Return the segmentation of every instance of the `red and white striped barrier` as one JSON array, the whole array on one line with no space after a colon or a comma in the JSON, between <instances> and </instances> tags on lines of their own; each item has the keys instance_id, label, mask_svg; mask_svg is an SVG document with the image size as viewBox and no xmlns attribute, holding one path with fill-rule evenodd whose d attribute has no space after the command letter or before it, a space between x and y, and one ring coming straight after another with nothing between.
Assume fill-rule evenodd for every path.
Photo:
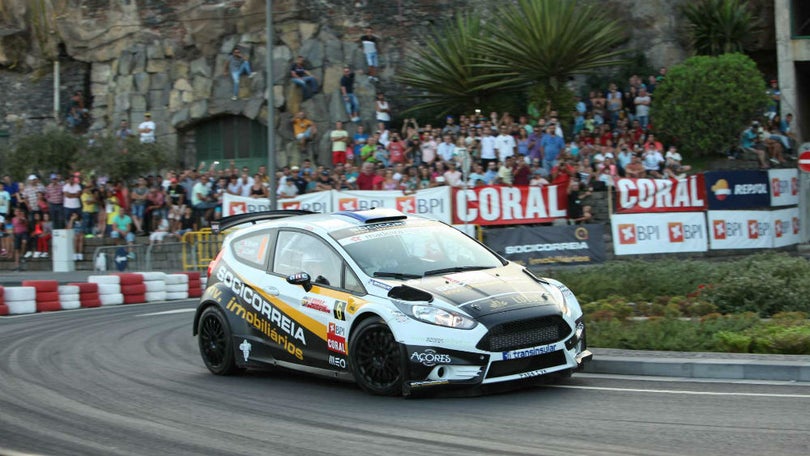
<instances>
[{"instance_id":1,"label":"red and white striped barrier","mask_svg":"<svg viewBox=\"0 0 810 456\"><path fill-rule=\"evenodd\" d=\"M35 299L37 312L44 312L62 310L58 294L59 281L51 280L25 280L21 282L23 287L31 287L35 289Z\"/></svg>"},{"instance_id":2,"label":"red and white striped barrier","mask_svg":"<svg viewBox=\"0 0 810 456\"><path fill-rule=\"evenodd\" d=\"M4 316L9 314L9 310L5 303L4 296L4 287L0 285L0 316Z\"/></svg>"},{"instance_id":3,"label":"red and white striped barrier","mask_svg":"<svg viewBox=\"0 0 810 456\"><path fill-rule=\"evenodd\" d=\"M142 303L146 302L145 294L146 292L143 275L138 273L119 273L121 289L121 293L123 296L123 303L126 304Z\"/></svg>"},{"instance_id":4,"label":"red and white striped barrier","mask_svg":"<svg viewBox=\"0 0 810 456\"><path fill-rule=\"evenodd\" d=\"M66 310L77 309L81 307L80 290L78 286L72 285L58 285L58 296L61 307L61 309Z\"/></svg>"},{"instance_id":5,"label":"red and white striped barrier","mask_svg":"<svg viewBox=\"0 0 810 456\"><path fill-rule=\"evenodd\" d=\"M183 274L167 274L166 279L166 284L167 300L173 300L188 299L189 295L188 290L188 276Z\"/></svg>"},{"instance_id":6,"label":"red and white striped barrier","mask_svg":"<svg viewBox=\"0 0 810 456\"><path fill-rule=\"evenodd\" d=\"M87 308L97 307L101 306L98 291L98 283L90 283L74 282L67 285L77 286L79 290L79 300L82 308Z\"/></svg>"},{"instance_id":7,"label":"red and white striped barrier","mask_svg":"<svg viewBox=\"0 0 810 456\"><path fill-rule=\"evenodd\" d=\"M98 284L99 299L102 306L115 305L123 304L123 294L121 294L120 276L116 275L92 275L88 277L88 282Z\"/></svg>"},{"instance_id":8,"label":"red and white striped barrier","mask_svg":"<svg viewBox=\"0 0 810 456\"><path fill-rule=\"evenodd\" d=\"M19 287L5 287L4 292L4 301L9 310L9 315L26 314L34 313L37 311L36 294L36 289L33 287L27 287L21 286Z\"/></svg>"}]
</instances>

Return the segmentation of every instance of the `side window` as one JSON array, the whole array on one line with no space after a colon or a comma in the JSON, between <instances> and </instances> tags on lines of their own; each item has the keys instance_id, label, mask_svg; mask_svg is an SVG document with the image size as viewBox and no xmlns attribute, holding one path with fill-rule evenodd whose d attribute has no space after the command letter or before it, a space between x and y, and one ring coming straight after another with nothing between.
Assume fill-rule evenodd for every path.
<instances>
[{"instance_id":1,"label":"side window","mask_svg":"<svg viewBox=\"0 0 810 456\"><path fill-rule=\"evenodd\" d=\"M344 288L349 291L355 292L356 293L365 294L366 292L360 281L351 269L344 263Z\"/></svg>"},{"instance_id":2,"label":"side window","mask_svg":"<svg viewBox=\"0 0 810 456\"><path fill-rule=\"evenodd\" d=\"M314 282L339 288L343 287L341 277L343 263L340 257L322 240L309 234L295 231L281 231L278 236L272 271L282 275L287 275L302 272L308 273Z\"/></svg>"},{"instance_id":3,"label":"side window","mask_svg":"<svg viewBox=\"0 0 810 456\"><path fill-rule=\"evenodd\" d=\"M231 245L234 256L240 261L255 267L264 269L269 249L269 241L270 235L266 232L255 233L238 238L233 241Z\"/></svg>"}]
</instances>

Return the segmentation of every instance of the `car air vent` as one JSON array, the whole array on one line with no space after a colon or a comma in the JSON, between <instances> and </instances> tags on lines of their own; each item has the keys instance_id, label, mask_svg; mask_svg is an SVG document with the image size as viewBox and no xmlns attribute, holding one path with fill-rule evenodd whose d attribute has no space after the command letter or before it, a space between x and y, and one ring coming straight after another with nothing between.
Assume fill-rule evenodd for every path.
<instances>
[{"instance_id":1,"label":"car air vent","mask_svg":"<svg viewBox=\"0 0 810 456\"><path fill-rule=\"evenodd\" d=\"M565 339L572 331L569 325L559 316L548 316L537 318L503 323L492 327L477 345L479 349L492 352L514 350L553 343Z\"/></svg>"}]
</instances>

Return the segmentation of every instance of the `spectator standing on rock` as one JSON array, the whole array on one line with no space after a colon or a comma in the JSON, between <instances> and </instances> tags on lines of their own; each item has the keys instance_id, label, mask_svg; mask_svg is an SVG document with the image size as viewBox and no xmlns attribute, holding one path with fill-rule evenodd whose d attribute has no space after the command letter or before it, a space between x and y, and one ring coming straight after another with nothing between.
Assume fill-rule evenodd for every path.
<instances>
[{"instance_id":1,"label":"spectator standing on rock","mask_svg":"<svg viewBox=\"0 0 810 456\"><path fill-rule=\"evenodd\" d=\"M377 93L377 98L375 104L376 119L378 123L384 124L384 129L380 129L387 131L387 130L392 119L391 116L390 106L383 93ZM383 141L383 145L387 145L387 141Z\"/></svg>"},{"instance_id":2,"label":"spectator standing on rock","mask_svg":"<svg viewBox=\"0 0 810 456\"><path fill-rule=\"evenodd\" d=\"M251 67L248 59L243 56L239 47L234 47L225 65L225 73L230 75L233 81L233 91L232 100L237 100L239 93L239 82L242 74L246 74L249 78L253 78L256 73L251 70Z\"/></svg>"},{"instance_id":3,"label":"spectator standing on rock","mask_svg":"<svg viewBox=\"0 0 810 456\"><path fill-rule=\"evenodd\" d=\"M354 92L355 73L347 66L343 68L343 75L340 81L340 88L346 111L349 116L351 121L356 123L360 121L359 112L359 105L358 100Z\"/></svg>"},{"instance_id":4,"label":"spectator standing on rock","mask_svg":"<svg viewBox=\"0 0 810 456\"><path fill-rule=\"evenodd\" d=\"M375 82L380 80L377 77L377 69L379 64L378 59L378 48L379 38L373 34L373 30L370 26L365 29L365 34L361 36L359 41L366 59L368 76L369 81Z\"/></svg>"},{"instance_id":5,"label":"spectator standing on rock","mask_svg":"<svg viewBox=\"0 0 810 456\"><path fill-rule=\"evenodd\" d=\"M330 137L332 157L332 165L336 166L340 164L345 165L347 162L347 152L349 136L347 131L345 130L341 121L335 121L335 129L330 132Z\"/></svg>"},{"instance_id":6,"label":"spectator standing on rock","mask_svg":"<svg viewBox=\"0 0 810 456\"><path fill-rule=\"evenodd\" d=\"M317 81L305 67L304 64L304 57L299 55L291 66L290 73L292 82L301 87L303 94L303 100L306 101L317 93L319 86Z\"/></svg>"},{"instance_id":7,"label":"spectator standing on rock","mask_svg":"<svg viewBox=\"0 0 810 456\"><path fill-rule=\"evenodd\" d=\"M152 120L151 113L147 112L144 115L144 121L139 124L138 130L140 137L140 142L143 144L150 144L155 142L155 135L156 125Z\"/></svg>"}]
</instances>

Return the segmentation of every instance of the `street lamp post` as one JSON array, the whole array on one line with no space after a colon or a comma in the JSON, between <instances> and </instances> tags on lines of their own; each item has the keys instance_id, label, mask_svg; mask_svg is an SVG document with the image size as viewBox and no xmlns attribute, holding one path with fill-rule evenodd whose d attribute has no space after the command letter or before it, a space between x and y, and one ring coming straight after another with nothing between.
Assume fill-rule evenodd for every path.
<instances>
[{"instance_id":1,"label":"street lamp post","mask_svg":"<svg viewBox=\"0 0 810 456\"><path fill-rule=\"evenodd\" d=\"M266 83L267 95L267 120L268 148L267 153L269 181L270 209L275 211L277 203L276 160L275 154L276 150L275 139L274 78L273 73L273 48L274 36L272 10L272 0L266 0L266 74L267 79Z\"/></svg>"}]
</instances>

